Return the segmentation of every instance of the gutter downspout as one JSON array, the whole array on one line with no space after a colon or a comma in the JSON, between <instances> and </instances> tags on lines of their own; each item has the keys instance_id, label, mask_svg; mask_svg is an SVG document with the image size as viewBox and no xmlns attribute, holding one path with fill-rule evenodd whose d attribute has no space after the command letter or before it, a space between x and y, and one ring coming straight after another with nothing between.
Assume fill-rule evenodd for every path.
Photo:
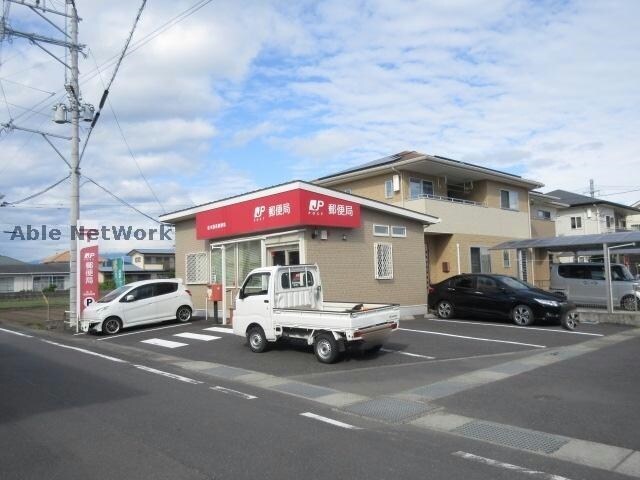
<instances>
[{"instance_id":1,"label":"gutter downspout","mask_svg":"<svg viewBox=\"0 0 640 480\"><path fill-rule=\"evenodd\" d=\"M458 274L461 274L461 270L460 253L460 244L456 242L457 263L457 270Z\"/></svg>"}]
</instances>

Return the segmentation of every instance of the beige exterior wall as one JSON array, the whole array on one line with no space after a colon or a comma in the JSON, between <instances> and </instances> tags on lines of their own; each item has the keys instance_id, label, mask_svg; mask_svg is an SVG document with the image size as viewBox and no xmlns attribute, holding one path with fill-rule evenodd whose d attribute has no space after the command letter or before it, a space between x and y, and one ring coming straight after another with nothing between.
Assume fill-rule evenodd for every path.
<instances>
[{"instance_id":1,"label":"beige exterior wall","mask_svg":"<svg viewBox=\"0 0 640 480\"><path fill-rule=\"evenodd\" d=\"M186 281L186 253L208 252L208 241L196 239L195 219L190 219L175 224L175 272L176 278L181 278ZM206 291L206 284L188 284L187 288L191 291L194 307L198 309L204 309L205 305Z\"/></svg>"},{"instance_id":2,"label":"beige exterior wall","mask_svg":"<svg viewBox=\"0 0 640 480\"><path fill-rule=\"evenodd\" d=\"M532 255L533 264L534 282L537 287L544 289L548 289L550 285L550 268L549 255L546 249L533 249L533 257Z\"/></svg>"},{"instance_id":3,"label":"beige exterior wall","mask_svg":"<svg viewBox=\"0 0 640 480\"><path fill-rule=\"evenodd\" d=\"M394 174L391 171L388 173L362 179L347 181L338 185L331 186L331 188L340 191L351 190L352 194L357 195L379 201L388 203L401 200L400 192L394 192L393 198L385 198L384 183L388 180L392 180Z\"/></svg>"},{"instance_id":4,"label":"beige exterior wall","mask_svg":"<svg viewBox=\"0 0 640 480\"><path fill-rule=\"evenodd\" d=\"M532 238L538 238L551 237L556 236L555 220L544 220L531 218L531 234Z\"/></svg>"},{"instance_id":5,"label":"beige exterior wall","mask_svg":"<svg viewBox=\"0 0 640 480\"><path fill-rule=\"evenodd\" d=\"M501 237L485 235L467 234L437 235L425 234L425 241L428 249L429 261L429 277L430 283L437 283L458 274L458 245L459 247L460 273L471 273L470 247L485 247L489 248L502 242L510 240L512 237ZM491 261L491 272L494 273L518 276L516 250L509 251L510 267L504 267L503 250L490 251ZM449 272L443 271L443 262L449 262Z\"/></svg>"},{"instance_id":6,"label":"beige exterior wall","mask_svg":"<svg viewBox=\"0 0 640 480\"><path fill-rule=\"evenodd\" d=\"M306 232L305 241L307 262L319 264L322 279L324 299L328 301L349 301L383 303L399 303L403 305L420 305L426 303L426 266L424 252L423 225L417 222L362 208L362 227L358 229L328 229L328 240L312 239L310 229ZM374 243L392 243L393 259L393 279L387 280L374 279ZM403 226L407 228L407 238L379 237L373 235L373 224ZM347 234L347 241L343 240L343 234Z\"/></svg>"}]
</instances>

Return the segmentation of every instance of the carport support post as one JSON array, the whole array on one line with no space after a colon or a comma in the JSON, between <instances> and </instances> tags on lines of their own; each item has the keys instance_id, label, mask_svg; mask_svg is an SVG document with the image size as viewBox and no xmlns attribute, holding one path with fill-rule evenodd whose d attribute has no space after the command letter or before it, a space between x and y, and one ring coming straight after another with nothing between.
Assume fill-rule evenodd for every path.
<instances>
[{"instance_id":1,"label":"carport support post","mask_svg":"<svg viewBox=\"0 0 640 480\"><path fill-rule=\"evenodd\" d=\"M610 261L609 248L607 243L603 243L604 263L604 272L606 284L607 296L607 313L613 313L613 297L612 293L611 270L611 265Z\"/></svg>"}]
</instances>

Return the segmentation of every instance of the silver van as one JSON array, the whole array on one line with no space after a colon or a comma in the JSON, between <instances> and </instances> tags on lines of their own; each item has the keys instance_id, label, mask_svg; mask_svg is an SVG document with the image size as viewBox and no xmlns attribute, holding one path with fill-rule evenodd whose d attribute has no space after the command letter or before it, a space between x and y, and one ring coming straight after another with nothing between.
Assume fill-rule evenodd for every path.
<instances>
[{"instance_id":1,"label":"silver van","mask_svg":"<svg viewBox=\"0 0 640 480\"><path fill-rule=\"evenodd\" d=\"M607 291L603 263L561 263L551 265L550 291L562 293L570 300L577 304L588 305L606 305ZM633 310L640 309L640 282L635 280L626 266L622 264L611 264L611 270L613 301L614 307L618 306L626 310Z\"/></svg>"}]
</instances>

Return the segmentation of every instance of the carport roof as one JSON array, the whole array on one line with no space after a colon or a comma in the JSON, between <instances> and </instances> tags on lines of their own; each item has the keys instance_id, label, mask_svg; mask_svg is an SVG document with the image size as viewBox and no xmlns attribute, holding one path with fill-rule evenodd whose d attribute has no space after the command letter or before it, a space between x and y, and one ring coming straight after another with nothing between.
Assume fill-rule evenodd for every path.
<instances>
[{"instance_id":1,"label":"carport roof","mask_svg":"<svg viewBox=\"0 0 640 480\"><path fill-rule=\"evenodd\" d=\"M622 232L599 234L564 236L526 239L522 240L514 240L501 243L491 248L493 250L517 249L532 248L544 248L548 250L562 251L573 250L577 247L581 249L597 249L602 247L605 243L611 246L633 243L640 243L640 231L629 231L627 232Z\"/></svg>"}]
</instances>

